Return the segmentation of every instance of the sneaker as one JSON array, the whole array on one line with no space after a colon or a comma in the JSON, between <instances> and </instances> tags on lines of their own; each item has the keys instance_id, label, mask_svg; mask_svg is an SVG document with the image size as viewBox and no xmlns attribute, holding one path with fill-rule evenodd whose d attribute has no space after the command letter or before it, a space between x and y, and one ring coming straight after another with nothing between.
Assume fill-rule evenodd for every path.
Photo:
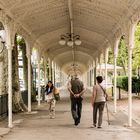
<instances>
[{"instance_id":1,"label":"sneaker","mask_svg":"<svg viewBox=\"0 0 140 140\"><path fill-rule=\"evenodd\" d=\"M77 124L79 123L75 122L75 126L79 125Z\"/></svg>"},{"instance_id":2,"label":"sneaker","mask_svg":"<svg viewBox=\"0 0 140 140\"><path fill-rule=\"evenodd\" d=\"M100 128L99 129L103 127L99 126L96 128Z\"/></svg>"},{"instance_id":3,"label":"sneaker","mask_svg":"<svg viewBox=\"0 0 140 140\"><path fill-rule=\"evenodd\" d=\"M76 119L75 122L76 127L80 122L79 119Z\"/></svg>"},{"instance_id":4,"label":"sneaker","mask_svg":"<svg viewBox=\"0 0 140 140\"><path fill-rule=\"evenodd\" d=\"M55 116L50 116L50 119L55 119Z\"/></svg>"},{"instance_id":5,"label":"sneaker","mask_svg":"<svg viewBox=\"0 0 140 140\"><path fill-rule=\"evenodd\" d=\"M96 124L95 124L90 127L91 128L95 128L96 126Z\"/></svg>"}]
</instances>

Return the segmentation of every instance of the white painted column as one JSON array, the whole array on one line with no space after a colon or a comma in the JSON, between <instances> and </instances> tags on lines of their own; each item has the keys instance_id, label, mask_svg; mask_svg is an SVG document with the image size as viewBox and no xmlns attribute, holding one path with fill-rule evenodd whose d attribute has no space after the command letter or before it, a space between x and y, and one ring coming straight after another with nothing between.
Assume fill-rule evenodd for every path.
<instances>
[{"instance_id":1,"label":"white painted column","mask_svg":"<svg viewBox=\"0 0 140 140\"><path fill-rule=\"evenodd\" d=\"M38 106L40 106L41 102L41 94L40 81L40 57L38 53Z\"/></svg>"},{"instance_id":2,"label":"white painted column","mask_svg":"<svg viewBox=\"0 0 140 140\"><path fill-rule=\"evenodd\" d=\"M107 87L107 67L108 55L108 49L106 49L105 52L105 87Z\"/></svg>"},{"instance_id":3,"label":"white painted column","mask_svg":"<svg viewBox=\"0 0 140 140\"><path fill-rule=\"evenodd\" d=\"M28 112L31 112L31 56L30 52L27 52L28 66Z\"/></svg>"},{"instance_id":4,"label":"white painted column","mask_svg":"<svg viewBox=\"0 0 140 140\"><path fill-rule=\"evenodd\" d=\"M132 126L132 48L129 48L128 53L129 58L128 61L128 125L131 126Z\"/></svg>"},{"instance_id":5,"label":"white painted column","mask_svg":"<svg viewBox=\"0 0 140 140\"><path fill-rule=\"evenodd\" d=\"M91 87L93 87L93 67L91 63Z\"/></svg>"},{"instance_id":6,"label":"white painted column","mask_svg":"<svg viewBox=\"0 0 140 140\"><path fill-rule=\"evenodd\" d=\"M60 78L60 73L59 66L57 67L58 73L58 77L59 87L61 87L60 79L61 77Z\"/></svg>"},{"instance_id":7,"label":"white painted column","mask_svg":"<svg viewBox=\"0 0 140 140\"><path fill-rule=\"evenodd\" d=\"M57 77L57 67L55 62L54 64L54 82L56 85Z\"/></svg>"},{"instance_id":8,"label":"white painted column","mask_svg":"<svg viewBox=\"0 0 140 140\"><path fill-rule=\"evenodd\" d=\"M93 65L91 63L91 85L93 88L93 74L94 76L93 71Z\"/></svg>"},{"instance_id":9,"label":"white painted column","mask_svg":"<svg viewBox=\"0 0 140 140\"><path fill-rule=\"evenodd\" d=\"M51 65L52 70L52 81L54 85L54 62L53 60L51 64L52 66Z\"/></svg>"},{"instance_id":10,"label":"white painted column","mask_svg":"<svg viewBox=\"0 0 140 140\"><path fill-rule=\"evenodd\" d=\"M92 80L93 86L95 83L95 78L94 80L95 75L95 71L94 68L95 62L93 61L92 67L93 71Z\"/></svg>"},{"instance_id":11,"label":"white painted column","mask_svg":"<svg viewBox=\"0 0 140 140\"><path fill-rule=\"evenodd\" d=\"M91 65L89 65L89 87L91 87Z\"/></svg>"},{"instance_id":12,"label":"white painted column","mask_svg":"<svg viewBox=\"0 0 140 140\"><path fill-rule=\"evenodd\" d=\"M61 79L60 77L61 85L61 86L65 86L63 84L63 74L61 70L60 71L60 75Z\"/></svg>"},{"instance_id":13,"label":"white painted column","mask_svg":"<svg viewBox=\"0 0 140 140\"><path fill-rule=\"evenodd\" d=\"M92 65L90 63L90 87L92 87Z\"/></svg>"},{"instance_id":14,"label":"white painted column","mask_svg":"<svg viewBox=\"0 0 140 140\"><path fill-rule=\"evenodd\" d=\"M129 42L128 51L128 58L129 56L128 61L128 125L131 126L132 126L132 52L134 45L134 39L135 25L131 25L129 29L129 33L128 44Z\"/></svg>"},{"instance_id":15,"label":"white painted column","mask_svg":"<svg viewBox=\"0 0 140 140\"><path fill-rule=\"evenodd\" d=\"M95 62L94 65L95 63L94 68L94 84L96 84L97 71L97 58L95 58Z\"/></svg>"},{"instance_id":16,"label":"white painted column","mask_svg":"<svg viewBox=\"0 0 140 140\"><path fill-rule=\"evenodd\" d=\"M47 81L47 65L46 67L47 63L47 62L45 58L44 59L44 84L46 87Z\"/></svg>"},{"instance_id":17,"label":"white painted column","mask_svg":"<svg viewBox=\"0 0 140 140\"><path fill-rule=\"evenodd\" d=\"M117 76L117 68L116 70L117 62L117 58L118 50L119 40L116 40L114 46L114 111L116 114L117 110L117 86L116 88L117 78L116 80Z\"/></svg>"},{"instance_id":18,"label":"white painted column","mask_svg":"<svg viewBox=\"0 0 140 140\"><path fill-rule=\"evenodd\" d=\"M87 84L89 88L89 65L88 65L87 78Z\"/></svg>"},{"instance_id":19,"label":"white painted column","mask_svg":"<svg viewBox=\"0 0 140 140\"><path fill-rule=\"evenodd\" d=\"M7 49L8 49L8 127L11 128L13 127L12 120L12 45L9 45Z\"/></svg>"},{"instance_id":20,"label":"white painted column","mask_svg":"<svg viewBox=\"0 0 140 140\"><path fill-rule=\"evenodd\" d=\"M99 75L101 75L101 59L99 55L98 59L99 65Z\"/></svg>"},{"instance_id":21,"label":"white painted column","mask_svg":"<svg viewBox=\"0 0 140 140\"><path fill-rule=\"evenodd\" d=\"M55 77L57 85L58 86L59 86L58 83L58 78L59 80L58 75L59 71L58 73L58 67L56 63L55 65Z\"/></svg>"},{"instance_id":22,"label":"white painted column","mask_svg":"<svg viewBox=\"0 0 140 140\"><path fill-rule=\"evenodd\" d=\"M85 72L85 76L86 80L85 78L86 84L87 88L88 87L88 83L87 79L88 81L87 75L87 71Z\"/></svg>"},{"instance_id":23,"label":"white painted column","mask_svg":"<svg viewBox=\"0 0 140 140\"><path fill-rule=\"evenodd\" d=\"M83 81L86 88L87 86L87 82L86 75L86 71L83 76Z\"/></svg>"},{"instance_id":24,"label":"white painted column","mask_svg":"<svg viewBox=\"0 0 140 140\"><path fill-rule=\"evenodd\" d=\"M51 59L50 64L50 68L51 76L51 80L53 83L53 61Z\"/></svg>"},{"instance_id":25,"label":"white painted column","mask_svg":"<svg viewBox=\"0 0 140 140\"><path fill-rule=\"evenodd\" d=\"M89 87L89 67L86 73L87 77L87 87Z\"/></svg>"},{"instance_id":26,"label":"white painted column","mask_svg":"<svg viewBox=\"0 0 140 140\"><path fill-rule=\"evenodd\" d=\"M52 62L49 58L49 80L52 80Z\"/></svg>"}]
</instances>

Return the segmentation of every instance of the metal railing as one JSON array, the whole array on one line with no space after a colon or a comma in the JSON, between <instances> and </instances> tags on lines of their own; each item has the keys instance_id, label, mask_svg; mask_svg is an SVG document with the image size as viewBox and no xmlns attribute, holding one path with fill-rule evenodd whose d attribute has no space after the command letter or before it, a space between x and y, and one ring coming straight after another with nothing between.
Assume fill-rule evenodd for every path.
<instances>
[{"instance_id":1,"label":"metal railing","mask_svg":"<svg viewBox=\"0 0 140 140\"><path fill-rule=\"evenodd\" d=\"M8 116L8 94L2 94L4 95L0 95L0 118L2 118Z\"/></svg>"}]
</instances>

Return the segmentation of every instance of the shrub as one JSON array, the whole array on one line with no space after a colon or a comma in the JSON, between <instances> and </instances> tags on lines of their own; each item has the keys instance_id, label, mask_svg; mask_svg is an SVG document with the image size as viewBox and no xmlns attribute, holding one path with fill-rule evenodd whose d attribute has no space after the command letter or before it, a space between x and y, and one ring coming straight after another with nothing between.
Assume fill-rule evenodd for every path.
<instances>
[{"instance_id":1,"label":"shrub","mask_svg":"<svg viewBox=\"0 0 140 140\"><path fill-rule=\"evenodd\" d=\"M117 87L119 87L124 90L127 91L128 91L128 76L118 76L117 79ZM140 78L138 78L135 76L133 76L132 79L132 93L135 93L140 91Z\"/></svg>"}]
</instances>

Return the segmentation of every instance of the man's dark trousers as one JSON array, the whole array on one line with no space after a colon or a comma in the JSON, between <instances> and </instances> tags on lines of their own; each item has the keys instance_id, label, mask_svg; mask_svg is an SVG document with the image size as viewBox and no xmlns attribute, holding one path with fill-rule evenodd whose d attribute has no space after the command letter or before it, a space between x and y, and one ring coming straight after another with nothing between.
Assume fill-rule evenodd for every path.
<instances>
[{"instance_id":1,"label":"man's dark trousers","mask_svg":"<svg viewBox=\"0 0 140 140\"><path fill-rule=\"evenodd\" d=\"M73 118L75 122L75 125L79 125L77 124L80 123L82 108L82 99L83 101L82 97L74 98L76 97L71 97L71 110Z\"/></svg>"}]
</instances>

